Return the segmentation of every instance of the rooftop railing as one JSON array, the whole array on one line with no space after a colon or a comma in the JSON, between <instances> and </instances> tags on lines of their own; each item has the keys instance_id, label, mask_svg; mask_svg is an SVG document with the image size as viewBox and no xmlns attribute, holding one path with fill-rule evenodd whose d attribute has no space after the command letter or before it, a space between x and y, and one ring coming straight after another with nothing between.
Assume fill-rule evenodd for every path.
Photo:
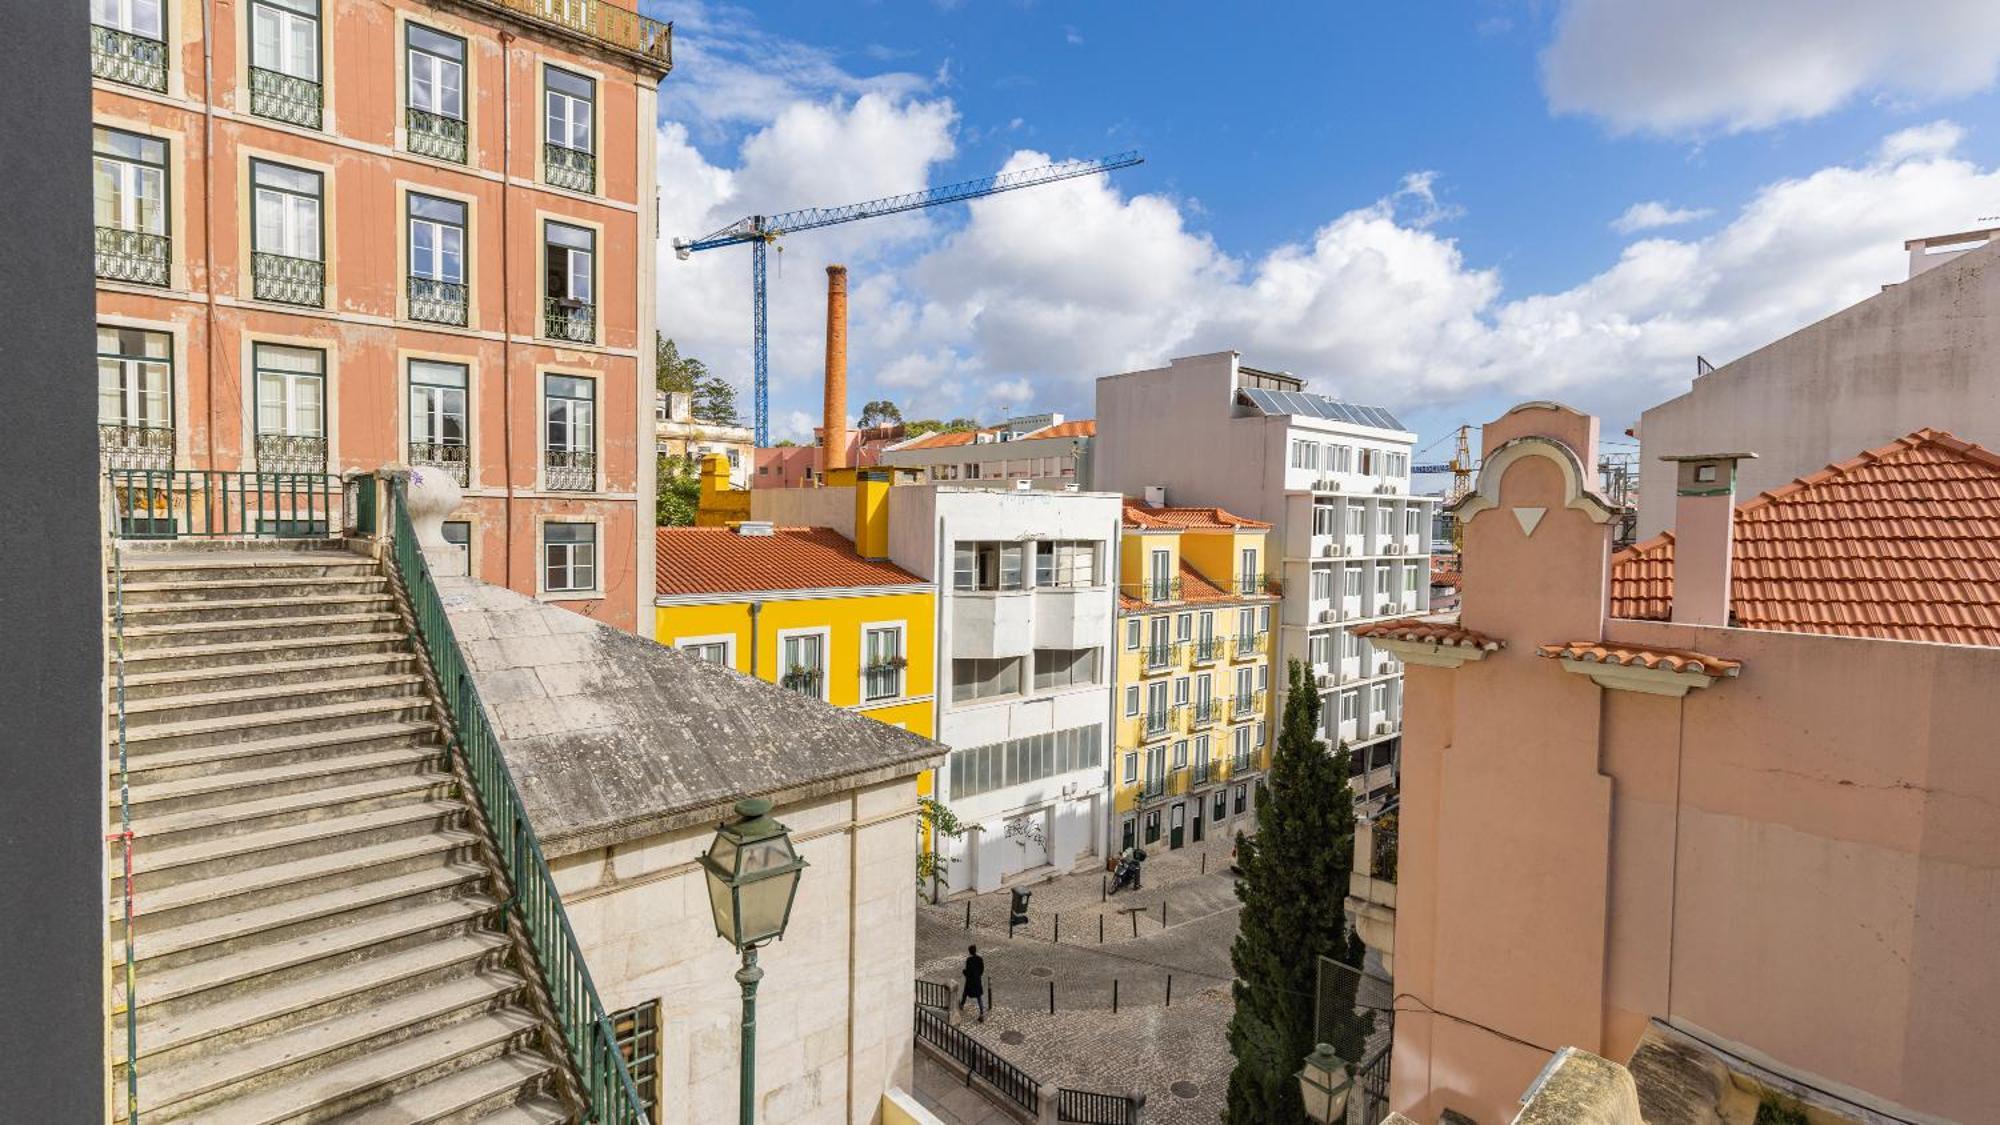
<instances>
[{"instance_id":1,"label":"rooftop railing","mask_svg":"<svg viewBox=\"0 0 2000 1125\"><path fill-rule=\"evenodd\" d=\"M597 0L478 0L483 4L547 24L650 59L664 70L672 67L672 25L642 16L636 12Z\"/></svg>"}]
</instances>

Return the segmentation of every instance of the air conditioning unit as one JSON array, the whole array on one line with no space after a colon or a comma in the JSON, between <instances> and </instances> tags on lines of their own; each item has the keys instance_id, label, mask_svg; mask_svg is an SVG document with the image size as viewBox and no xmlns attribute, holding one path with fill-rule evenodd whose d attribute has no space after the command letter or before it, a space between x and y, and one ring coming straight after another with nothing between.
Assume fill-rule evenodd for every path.
<instances>
[{"instance_id":1,"label":"air conditioning unit","mask_svg":"<svg viewBox=\"0 0 2000 1125\"><path fill-rule=\"evenodd\" d=\"M1318 622L1322 624L1334 622L1335 618L1335 612L1331 609L1319 610Z\"/></svg>"},{"instance_id":2,"label":"air conditioning unit","mask_svg":"<svg viewBox=\"0 0 2000 1125\"><path fill-rule=\"evenodd\" d=\"M1331 673L1320 673L1316 675L1316 686L1320 688L1328 688L1333 686L1335 682L1335 676Z\"/></svg>"},{"instance_id":3,"label":"air conditioning unit","mask_svg":"<svg viewBox=\"0 0 2000 1125\"><path fill-rule=\"evenodd\" d=\"M1384 544L1383 550L1384 554L1393 555L1400 553L1400 545L1392 541Z\"/></svg>"},{"instance_id":4,"label":"air conditioning unit","mask_svg":"<svg viewBox=\"0 0 2000 1125\"><path fill-rule=\"evenodd\" d=\"M1338 555L1338 544L1330 542L1323 547L1321 553L1323 557L1332 557Z\"/></svg>"},{"instance_id":5,"label":"air conditioning unit","mask_svg":"<svg viewBox=\"0 0 2000 1125\"><path fill-rule=\"evenodd\" d=\"M1378 722L1375 727L1375 735L1381 735L1389 733L1390 724L1386 722Z\"/></svg>"}]
</instances>

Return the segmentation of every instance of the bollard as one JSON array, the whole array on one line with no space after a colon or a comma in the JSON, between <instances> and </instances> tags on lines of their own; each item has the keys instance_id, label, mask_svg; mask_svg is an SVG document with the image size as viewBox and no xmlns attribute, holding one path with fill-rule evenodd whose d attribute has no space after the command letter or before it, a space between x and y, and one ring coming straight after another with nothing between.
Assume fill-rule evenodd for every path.
<instances>
[{"instance_id":1,"label":"bollard","mask_svg":"<svg viewBox=\"0 0 2000 1125\"><path fill-rule=\"evenodd\" d=\"M1106 877L1101 875L1101 895L1100 899L1101 903L1108 901L1108 882Z\"/></svg>"},{"instance_id":2,"label":"bollard","mask_svg":"<svg viewBox=\"0 0 2000 1125\"><path fill-rule=\"evenodd\" d=\"M1200 873L1205 875L1206 869L1206 852L1204 851L1200 857Z\"/></svg>"},{"instance_id":3,"label":"bollard","mask_svg":"<svg viewBox=\"0 0 2000 1125\"><path fill-rule=\"evenodd\" d=\"M1132 937L1137 938L1137 932L1136 919L1139 911L1135 910L1128 914L1131 921L1132 931Z\"/></svg>"},{"instance_id":4,"label":"bollard","mask_svg":"<svg viewBox=\"0 0 2000 1125\"><path fill-rule=\"evenodd\" d=\"M1055 991L1054 980L1048 981L1048 999L1049 1015L1055 1015Z\"/></svg>"},{"instance_id":5,"label":"bollard","mask_svg":"<svg viewBox=\"0 0 2000 1125\"><path fill-rule=\"evenodd\" d=\"M1168 974L1166 978L1166 1007L1170 1008L1172 1000L1172 987L1173 979L1172 974Z\"/></svg>"},{"instance_id":6,"label":"bollard","mask_svg":"<svg viewBox=\"0 0 2000 1125\"><path fill-rule=\"evenodd\" d=\"M1161 906L1161 915L1163 928L1167 928L1167 902L1163 899Z\"/></svg>"},{"instance_id":7,"label":"bollard","mask_svg":"<svg viewBox=\"0 0 2000 1125\"><path fill-rule=\"evenodd\" d=\"M1116 1015L1119 1005L1119 983L1117 978L1114 977L1112 991L1112 1012Z\"/></svg>"},{"instance_id":8,"label":"bollard","mask_svg":"<svg viewBox=\"0 0 2000 1125\"><path fill-rule=\"evenodd\" d=\"M965 904L965 913L964 928L969 931L971 922L971 909L972 905L969 898Z\"/></svg>"},{"instance_id":9,"label":"bollard","mask_svg":"<svg viewBox=\"0 0 2000 1125\"><path fill-rule=\"evenodd\" d=\"M1098 943L1102 945L1104 938L1104 917L1100 914L1098 917Z\"/></svg>"},{"instance_id":10,"label":"bollard","mask_svg":"<svg viewBox=\"0 0 2000 1125\"><path fill-rule=\"evenodd\" d=\"M1060 917L1059 913L1054 916L1054 935L1053 939L1054 943L1060 944Z\"/></svg>"}]
</instances>

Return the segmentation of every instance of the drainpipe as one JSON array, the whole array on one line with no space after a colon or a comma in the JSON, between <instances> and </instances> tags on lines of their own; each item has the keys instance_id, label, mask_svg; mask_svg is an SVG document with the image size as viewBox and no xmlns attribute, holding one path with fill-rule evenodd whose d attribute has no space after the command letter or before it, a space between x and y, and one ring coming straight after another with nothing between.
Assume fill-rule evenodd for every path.
<instances>
[{"instance_id":1,"label":"drainpipe","mask_svg":"<svg viewBox=\"0 0 2000 1125\"><path fill-rule=\"evenodd\" d=\"M503 80L503 158L501 182L501 211L502 319L501 323L503 420L502 429L503 462L504 586L513 588L515 532L513 518L515 485L513 473L515 463L512 454L513 385L511 367L511 302L514 296L511 281L511 262L509 250L512 230L510 220L512 115L510 46L516 36L504 30L500 34Z\"/></svg>"},{"instance_id":2,"label":"drainpipe","mask_svg":"<svg viewBox=\"0 0 2000 1125\"><path fill-rule=\"evenodd\" d=\"M201 7L203 46L203 98L204 132L203 187L205 331L208 468L216 470L215 441L217 405L215 396L217 349L214 281L215 261L213 247L213 182L214 139L212 0L203 0Z\"/></svg>"},{"instance_id":3,"label":"drainpipe","mask_svg":"<svg viewBox=\"0 0 2000 1125\"><path fill-rule=\"evenodd\" d=\"M758 658L759 620L763 602L754 600L749 603L750 620L749 675L753 678L757 678Z\"/></svg>"}]
</instances>

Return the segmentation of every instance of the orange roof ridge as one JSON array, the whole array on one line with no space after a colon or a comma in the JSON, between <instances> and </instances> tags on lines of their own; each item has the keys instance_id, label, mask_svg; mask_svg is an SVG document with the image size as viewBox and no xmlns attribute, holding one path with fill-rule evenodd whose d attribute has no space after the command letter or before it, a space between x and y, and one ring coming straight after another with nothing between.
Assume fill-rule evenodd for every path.
<instances>
[{"instance_id":1,"label":"orange roof ridge","mask_svg":"<svg viewBox=\"0 0 2000 1125\"><path fill-rule=\"evenodd\" d=\"M1742 661L1688 650L1625 645L1585 641L1573 641L1563 644L1542 644L1537 650L1539 656L1581 662L1663 669L1676 672L1689 672L1728 677L1739 675Z\"/></svg>"},{"instance_id":2,"label":"orange roof ridge","mask_svg":"<svg viewBox=\"0 0 2000 1125\"><path fill-rule=\"evenodd\" d=\"M923 585L924 580L888 561L862 558L847 538L829 527L774 528L771 535L742 535L732 528L656 528L656 593L663 597L851 587Z\"/></svg>"}]
</instances>

